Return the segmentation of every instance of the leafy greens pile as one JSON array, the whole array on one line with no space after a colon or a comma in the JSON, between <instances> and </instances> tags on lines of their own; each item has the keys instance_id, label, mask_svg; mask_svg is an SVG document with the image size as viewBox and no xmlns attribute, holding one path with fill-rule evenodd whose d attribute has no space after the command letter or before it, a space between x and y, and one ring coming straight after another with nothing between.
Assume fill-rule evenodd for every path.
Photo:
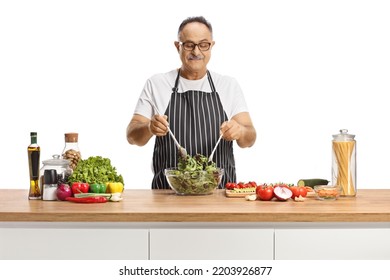
<instances>
[{"instance_id":1,"label":"leafy greens pile","mask_svg":"<svg viewBox=\"0 0 390 280\"><path fill-rule=\"evenodd\" d=\"M85 182L90 184L97 183L103 184L109 182L120 182L124 184L122 175L118 174L115 167L112 166L110 159L99 156L92 156L87 159L79 161L75 169L68 179L69 183L78 182Z\"/></svg>"},{"instance_id":2,"label":"leafy greens pile","mask_svg":"<svg viewBox=\"0 0 390 280\"><path fill-rule=\"evenodd\" d=\"M195 195L210 194L218 185L222 177L223 170L217 168L215 163L207 160L209 158L199 154L192 157L188 155L184 158L179 157L177 170L171 170L166 172L167 178L172 188L174 188L177 193L183 195Z\"/></svg>"},{"instance_id":3,"label":"leafy greens pile","mask_svg":"<svg viewBox=\"0 0 390 280\"><path fill-rule=\"evenodd\" d=\"M178 169L181 171L200 171L204 170L207 171L211 173L217 170L216 165L214 162L208 160L208 157L204 156L200 154L196 154L196 155L192 157L188 155L187 156L186 158L179 157L178 162Z\"/></svg>"}]
</instances>

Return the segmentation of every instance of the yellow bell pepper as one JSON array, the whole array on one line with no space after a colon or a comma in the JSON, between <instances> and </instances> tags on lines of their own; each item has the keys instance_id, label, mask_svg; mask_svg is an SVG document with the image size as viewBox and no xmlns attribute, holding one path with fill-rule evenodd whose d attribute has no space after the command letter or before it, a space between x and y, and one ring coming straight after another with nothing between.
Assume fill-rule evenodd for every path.
<instances>
[{"instance_id":1,"label":"yellow bell pepper","mask_svg":"<svg viewBox=\"0 0 390 280\"><path fill-rule=\"evenodd\" d=\"M124 189L124 185L120 182L108 182L107 184L106 193L122 193Z\"/></svg>"}]
</instances>

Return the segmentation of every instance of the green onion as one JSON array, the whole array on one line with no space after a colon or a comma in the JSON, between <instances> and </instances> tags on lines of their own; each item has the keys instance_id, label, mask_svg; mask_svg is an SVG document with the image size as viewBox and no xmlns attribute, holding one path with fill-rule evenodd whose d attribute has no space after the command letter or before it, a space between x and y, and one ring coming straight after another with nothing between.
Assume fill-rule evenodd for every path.
<instances>
[{"instance_id":1,"label":"green onion","mask_svg":"<svg viewBox=\"0 0 390 280\"><path fill-rule=\"evenodd\" d=\"M80 198L81 197L97 197L95 196L107 197L108 199L111 198L112 194L110 193L76 193L75 192L74 197Z\"/></svg>"}]
</instances>

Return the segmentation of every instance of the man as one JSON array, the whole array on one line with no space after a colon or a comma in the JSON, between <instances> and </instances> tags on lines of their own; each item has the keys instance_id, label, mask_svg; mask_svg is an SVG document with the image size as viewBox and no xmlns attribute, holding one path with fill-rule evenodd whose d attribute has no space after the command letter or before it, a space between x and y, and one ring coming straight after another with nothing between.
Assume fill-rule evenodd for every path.
<instances>
[{"instance_id":1,"label":"man","mask_svg":"<svg viewBox=\"0 0 390 280\"><path fill-rule=\"evenodd\" d=\"M152 189L170 188L164 175L164 168L177 167L178 151L174 142L168 132L168 125L180 144L184 147L189 155L200 154L209 157L221 133L223 138L217 147L213 160L217 166L223 168L225 172L220 187L224 187L226 182L236 182L235 161L233 151L233 140L242 148L251 147L256 139L256 132L251 120L241 88L235 79L212 72L207 69L207 65L211 57L211 51L214 44L211 24L203 17L191 17L184 20L179 27L178 34L178 41L174 42L182 63L181 67L166 73L155 75L148 79L138 101L132 118L127 128L127 139L129 143L141 146L145 145L152 137L156 135L153 157L153 165L154 177L152 183Z\"/></svg>"}]
</instances>

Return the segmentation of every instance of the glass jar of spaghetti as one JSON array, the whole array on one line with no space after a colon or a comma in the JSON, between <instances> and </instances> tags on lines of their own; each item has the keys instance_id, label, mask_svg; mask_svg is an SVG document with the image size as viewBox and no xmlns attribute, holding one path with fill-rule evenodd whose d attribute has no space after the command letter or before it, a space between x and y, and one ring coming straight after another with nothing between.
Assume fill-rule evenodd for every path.
<instances>
[{"instance_id":1,"label":"glass jar of spaghetti","mask_svg":"<svg viewBox=\"0 0 390 280\"><path fill-rule=\"evenodd\" d=\"M348 134L348 130L344 129L341 129L339 134L333 135L332 148L332 184L337 185L341 187L341 196L353 197L356 196L357 189L356 182L356 146L355 135Z\"/></svg>"}]
</instances>

